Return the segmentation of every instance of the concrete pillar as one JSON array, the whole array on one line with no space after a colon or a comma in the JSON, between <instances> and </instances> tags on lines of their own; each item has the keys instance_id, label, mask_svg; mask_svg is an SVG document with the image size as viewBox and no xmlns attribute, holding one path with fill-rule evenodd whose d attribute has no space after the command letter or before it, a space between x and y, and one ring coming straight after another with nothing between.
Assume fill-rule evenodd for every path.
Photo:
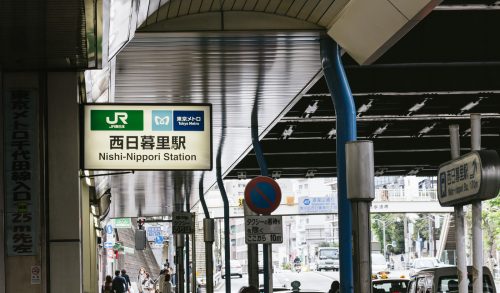
<instances>
[{"instance_id":1,"label":"concrete pillar","mask_svg":"<svg viewBox=\"0 0 500 293\"><path fill-rule=\"evenodd\" d=\"M38 284L31 284L31 272L32 266L41 266L44 254L43 245L43 221L40 211L42 197L41 192L39 160L40 156L37 139L36 132L41 133L41 129L38 117L40 117L36 104L40 105L41 90L39 88L39 74L28 72L18 73L4 72L0 79L1 88L0 97L1 117L2 123L0 129L2 136L1 147L0 188L0 236L2 240L0 246L0 292L33 293L42 292L44 284L44 266L41 271L42 277ZM19 160L29 162L29 167L21 169L29 174L29 179L12 179L14 173L20 170L15 171L12 155L16 147L6 147L7 139L4 126L8 123L12 125L14 119L23 124L20 128L10 127L12 129L30 130L27 141L31 142L18 148L29 152L28 157ZM22 253L9 251L9 242L13 243L12 232L8 232L10 224L14 228L14 214L22 214L23 221L17 223L24 225L22 233L31 239L30 252ZM30 101L30 110L21 116L20 120L11 118L16 115L12 110L15 106L6 104L8 96L12 97L14 91L23 91L27 93L24 98ZM25 207L17 206L17 212L10 206L9 201L14 201L13 192L13 186L19 182L28 185L31 194L29 199L15 202L18 203L25 202ZM29 220L25 221L24 216L28 216Z\"/></svg>"},{"instance_id":2,"label":"concrete pillar","mask_svg":"<svg viewBox=\"0 0 500 293\"><path fill-rule=\"evenodd\" d=\"M32 228L37 230L34 241L36 246L34 255L6 256L3 240L0 246L0 292L32 293L43 292L82 292L82 250L81 246L82 226L79 169L79 117L77 74L69 72L59 73L4 73L1 77L2 84L1 95L4 100L6 92L14 89L30 91L29 97L38 103L38 119L35 123L39 141L30 155L37 158L33 163L34 167L31 174L37 180L32 189L32 196L35 210L33 216L37 224ZM3 219L5 215L3 205L5 199L3 191L4 168L3 159L4 153L2 136L1 184L0 235L5 236ZM41 281L37 284L31 284L31 266L41 266ZM95 246L95 238L90 237L88 242ZM89 226L89 216L83 224ZM89 235L94 231L87 229ZM96 267L91 265L88 271ZM2 113L4 108L2 99Z\"/></svg>"},{"instance_id":3,"label":"concrete pillar","mask_svg":"<svg viewBox=\"0 0 500 293\"><path fill-rule=\"evenodd\" d=\"M82 258L81 205L79 171L79 115L77 77L76 73L68 72L47 73L47 139L46 144L48 151L47 163L48 167L48 208L49 282L49 292L53 293L68 292L82 292L83 288L82 281Z\"/></svg>"},{"instance_id":4,"label":"concrete pillar","mask_svg":"<svg viewBox=\"0 0 500 293\"><path fill-rule=\"evenodd\" d=\"M90 209L90 195L89 186L85 183L85 179L81 179L82 217L82 247L83 291L85 293L99 293L100 291L98 269L97 271L98 264L97 260L98 258L96 232L94 225L94 218Z\"/></svg>"},{"instance_id":5,"label":"concrete pillar","mask_svg":"<svg viewBox=\"0 0 500 293\"><path fill-rule=\"evenodd\" d=\"M4 216L5 218L4 209L4 199L3 166L3 156L4 152L3 141L3 119L0 119L0 167L0 184L0 235L4 240ZM0 293L5 293L5 286L6 282L5 277L5 254L4 241L0 241ZM2 72L0 69L0 108L2 114L3 112L3 79Z\"/></svg>"}]
</instances>

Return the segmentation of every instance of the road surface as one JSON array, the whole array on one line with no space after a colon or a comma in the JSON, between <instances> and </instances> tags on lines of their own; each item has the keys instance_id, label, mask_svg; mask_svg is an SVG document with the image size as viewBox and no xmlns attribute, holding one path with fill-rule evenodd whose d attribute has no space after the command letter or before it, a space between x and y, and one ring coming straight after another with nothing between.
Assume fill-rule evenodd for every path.
<instances>
[{"instance_id":1,"label":"road surface","mask_svg":"<svg viewBox=\"0 0 500 293\"><path fill-rule=\"evenodd\" d=\"M282 272L275 273L273 277L273 287L282 287L291 288L291 282L298 280L301 284L300 288L303 290L308 289L320 290L327 292L331 284L334 280L338 280L339 276L338 272L303 272L299 273L288 271L280 271ZM235 293L239 292L240 288L248 285L248 275L244 274L243 278L233 277L231 280L231 292ZM215 289L215 292L220 293L225 293L225 282L223 279L222 286ZM263 282L263 275L259 274L260 284Z\"/></svg>"}]
</instances>

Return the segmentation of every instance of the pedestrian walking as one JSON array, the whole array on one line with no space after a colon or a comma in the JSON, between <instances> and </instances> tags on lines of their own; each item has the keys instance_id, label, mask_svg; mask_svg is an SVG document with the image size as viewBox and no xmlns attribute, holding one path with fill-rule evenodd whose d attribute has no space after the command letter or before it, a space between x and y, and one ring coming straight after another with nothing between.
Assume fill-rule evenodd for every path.
<instances>
[{"instance_id":1,"label":"pedestrian walking","mask_svg":"<svg viewBox=\"0 0 500 293\"><path fill-rule=\"evenodd\" d=\"M168 273L169 267L168 268L168 263L165 263L163 267L163 269L161 269L159 274L160 276L165 274Z\"/></svg>"},{"instance_id":2,"label":"pedestrian walking","mask_svg":"<svg viewBox=\"0 0 500 293\"><path fill-rule=\"evenodd\" d=\"M138 280L137 285L139 293L144 293L143 289L142 288L142 283L146 276L146 273L144 267L141 267L139 271L139 273L137 279Z\"/></svg>"},{"instance_id":3,"label":"pedestrian walking","mask_svg":"<svg viewBox=\"0 0 500 293\"><path fill-rule=\"evenodd\" d=\"M130 292L131 286L130 278L126 272L125 268L124 270L123 268L121 271L121 275L126 281L126 285L127 283L128 291L126 292Z\"/></svg>"},{"instance_id":4,"label":"pedestrian walking","mask_svg":"<svg viewBox=\"0 0 500 293\"><path fill-rule=\"evenodd\" d=\"M160 293L172 293L172 287L171 278L170 274L167 273L163 276L161 276L160 283Z\"/></svg>"},{"instance_id":5,"label":"pedestrian walking","mask_svg":"<svg viewBox=\"0 0 500 293\"><path fill-rule=\"evenodd\" d=\"M171 280L173 285L175 286L177 281L176 276L175 266L173 267L169 267L169 273L171 276Z\"/></svg>"},{"instance_id":6,"label":"pedestrian walking","mask_svg":"<svg viewBox=\"0 0 500 293\"><path fill-rule=\"evenodd\" d=\"M125 279L121 276L120 275L120 270L116 270L115 272L115 276L112 282L112 289L114 292L115 293L124 293L128 291L128 286Z\"/></svg>"},{"instance_id":7,"label":"pedestrian walking","mask_svg":"<svg viewBox=\"0 0 500 293\"><path fill-rule=\"evenodd\" d=\"M102 287L102 293L113 293L112 284L112 276L108 275L107 275L105 279L105 281Z\"/></svg>"},{"instance_id":8,"label":"pedestrian walking","mask_svg":"<svg viewBox=\"0 0 500 293\"><path fill-rule=\"evenodd\" d=\"M154 288L154 282L151 278L149 273L147 271L145 274L145 277L141 284L142 285L142 289L144 293L154 293L155 289Z\"/></svg>"}]
</instances>

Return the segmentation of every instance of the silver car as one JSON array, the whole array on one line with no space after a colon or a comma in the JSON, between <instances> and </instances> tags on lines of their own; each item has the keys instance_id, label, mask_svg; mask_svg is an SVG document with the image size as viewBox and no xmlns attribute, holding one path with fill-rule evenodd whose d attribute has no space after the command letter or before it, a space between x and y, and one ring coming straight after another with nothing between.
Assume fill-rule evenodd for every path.
<instances>
[{"instance_id":1,"label":"silver car","mask_svg":"<svg viewBox=\"0 0 500 293\"><path fill-rule=\"evenodd\" d=\"M427 292L432 293L443 292L441 293L458 292L458 283L457 268L454 266L449 266L447 267L440 267L428 269L424 269L420 271L414 276L411 278L409 286L408 293ZM487 267L483 267L483 293L496 293L495 283L493 282L493 278L490 271ZM472 266L467 267L469 281L468 292L472 292Z\"/></svg>"}]
</instances>

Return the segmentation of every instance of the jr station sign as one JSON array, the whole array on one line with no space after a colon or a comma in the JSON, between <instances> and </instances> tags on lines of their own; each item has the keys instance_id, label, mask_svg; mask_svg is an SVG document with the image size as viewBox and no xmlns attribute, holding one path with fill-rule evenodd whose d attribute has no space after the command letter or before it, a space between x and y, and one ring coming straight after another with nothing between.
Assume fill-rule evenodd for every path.
<instances>
[{"instance_id":1,"label":"jr station sign","mask_svg":"<svg viewBox=\"0 0 500 293\"><path fill-rule=\"evenodd\" d=\"M212 117L211 104L87 104L82 107L82 139L83 169L90 170L212 170Z\"/></svg>"}]
</instances>

